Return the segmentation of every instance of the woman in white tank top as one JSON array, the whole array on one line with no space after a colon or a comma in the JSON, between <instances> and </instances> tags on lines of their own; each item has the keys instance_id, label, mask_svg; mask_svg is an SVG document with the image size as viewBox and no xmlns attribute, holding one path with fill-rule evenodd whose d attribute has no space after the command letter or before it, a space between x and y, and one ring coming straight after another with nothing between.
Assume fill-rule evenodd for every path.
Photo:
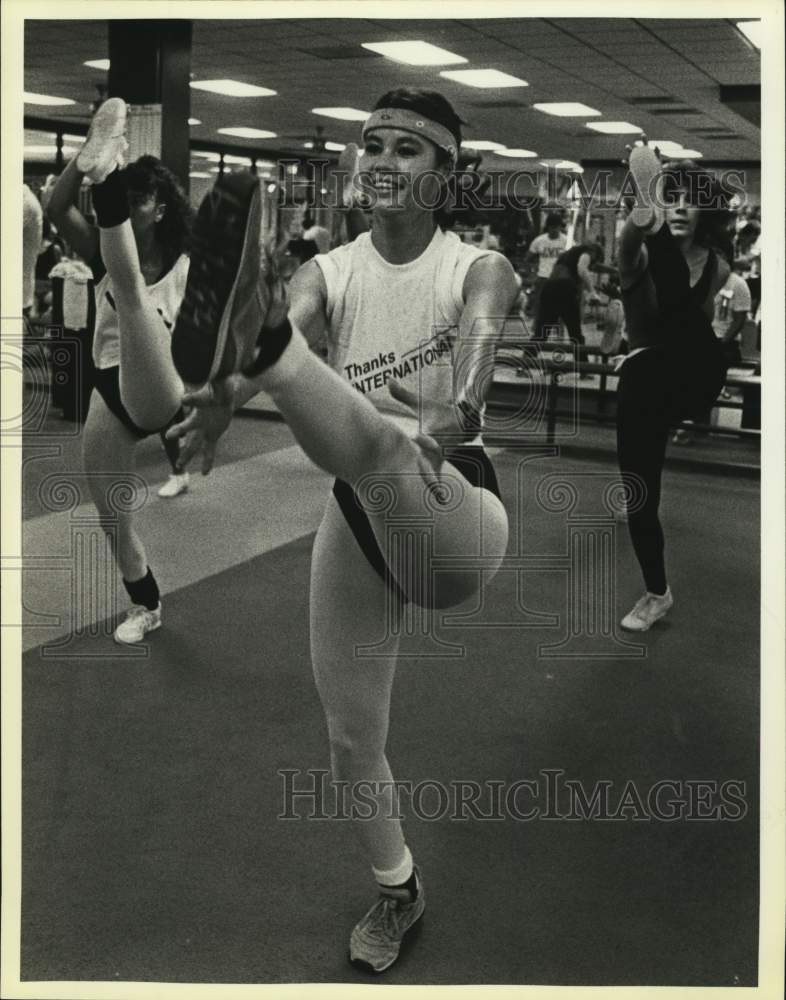
<instances>
[{"instance_id":1,"label":"woman in white tank top","mask_svg":"<svg viewBox=\"0 0 786 1000\"><path fill-rule=\"evenodd\" d=\"M182 412L179 405L184 388L171 359L171 334L186 285L188 258L183 254L190 225L190 206L174 176L154 157L144 156L124 170L119 168L125 149L125 103L112 97L97 110L85 145L59 178L47 208L59 231L84 260L107 271L96 287L96 322L94 338L95 385L82 435L83 459L89 487L133 607L114 633L118 642L135 643L161 624L160 594L142 542L134 526L132 512L138 505L141 482L134 472L136 446L145 436L165 430ZM99 228L87 222L76 206L84 176L93 180L92 199ZM120 509L114 499L132 493L135 498ZM166 450L174 471L176 444Z\"/></svg>"},{"instance_id":2,"label":"woman in white tank top","mask_svg":"<svg viewBox=\"0 0 786 1000\"><path fill-rule=\"evenodd\" d=\"M466 246L439 225L440 213L433 210L448 185L461 141L460 120L441 94L401 89L385 95L364 127L361 179L373 207L372 233L305 264L291 279L289 321L276 325L269 308L256 362L242 372L184 398L198 408L174 433L196 427L213 437L228 423L230 411L262 389L271 395L308 457L338 478L314 543L311 579L311 649L315 679L326 717L334 779L372 790L373 816L352 822L382 895L351 932L351 959L380 973L397 959L402 937L424 911L422 882L401 830L386 752L390 700L400 636L398 628L406 601L428 608L455 606L477 592L481 580L476 561L482 557L487 580L501 564L509 528L492 467L481 446L483 401L493 374L495 346L518 293L513 268L501 254ZM387 514L393 510L406 523L428 522L435 555L455 558L458 567L430 578L427 552L413 553L389 537ZM181 373L205 337L218 344L216 333L182 321L173 333L173 356L183 358ZM247 354L247 338L255 339L260 326L229 332L237 358ZM190 279L181 318L203 292ZM328 366L308 348L327 334ZM374 657L358 659L357 649L376 646ZM222 197L217 184L213 205Z\"/></svg>"}]
</instances>

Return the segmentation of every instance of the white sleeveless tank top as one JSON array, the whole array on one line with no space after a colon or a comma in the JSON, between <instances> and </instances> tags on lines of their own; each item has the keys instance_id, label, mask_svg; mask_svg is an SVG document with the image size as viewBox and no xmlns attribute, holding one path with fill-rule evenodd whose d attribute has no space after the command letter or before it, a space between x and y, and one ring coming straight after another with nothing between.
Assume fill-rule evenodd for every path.
<instances>
[{"instance_id":1,"label":"white sleeveless tank top","mask_svg":"<svg viewBox=\"0 0 786 1000\"><path fill-rule=\"evenodd\" d=\"M95 289L96 306L95 327L93 346L93 361L97 368L106 369L120 364L119 333L118 320L110 277L106 273ZM161 337L169 339L185 291L189 262L187 255L181 255L169 271L156 283L147 287L147 291L153 304L161 317Z\"/></svg>"},{"instance_id":2,"label":"white sleeveless tank top","mask_svg":"<svg viewBox=\"0 0 786 1000\"><path fill-rule=\"evenodd\" d=\"M440 426L452 426L453 396L453 364L460 317L464 307L463 288L468 269L474 262L494 252L463 243L456 234L437 229L430 244L418 258L405 264L390 264L377 251L368 232L348 244L314 258L323 273L327 289L328 364L411 435ZM388 379L394 379L424 402L422 427L407 407L393 399L386 387Z\"/></svg>"}]
</instances>

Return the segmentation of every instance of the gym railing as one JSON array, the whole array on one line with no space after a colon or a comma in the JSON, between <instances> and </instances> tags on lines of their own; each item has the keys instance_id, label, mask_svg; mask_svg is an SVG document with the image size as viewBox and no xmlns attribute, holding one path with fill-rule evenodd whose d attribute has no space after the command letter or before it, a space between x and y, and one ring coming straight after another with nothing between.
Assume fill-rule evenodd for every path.
<instances>
[{"instance_id":1,"label":"gym railing","mask_svg":"<svg viewBox=\"0 0 786 1000\"><path fill-rule=\"evenodd\" d=\"M559 408L559 395L565 375L599 375L599 384L583 395L595 395L595 408L593 414L582 408L582 414L591 416L600 424L614 422L615 416L609 413L609 404L617 393L607 385L609 378L618 378L619 374L611 358L605 358L597 349L587 345L578 346L570 341L547 341L541 348L541 353L536 362L531 363L530 373L539 379L548 379L546 406L546 443L554 445L558 419L575 417L575 412ZM710 409L743 410L753 402L753 410L758 409L761 389L761 375L727 375L725 387L740 388L749 397L747 401L729 400L719 397ZM735 427L684 421L673 426L693 431L704 432L740 439L761 440L760 428ZM49 328L34 322L31 326L32 339L46 346ZM243 408L240 412L247 415L281 419L279 412L259 411ZM508 352L506 363L511 365L510 351L514 352L517 359L522 358L521 345L507 344L500 350ZM497 396L493 405L503 409L514 409L516 404L508 404ZM589 357L605 359L601 361L590 361ZM517 383L505 383L509 388ZM522 378L520 386L527 385ZM551 352L550 357L543 352Z\"/></svg>"},{"instance_id":2,"label":"gym railing","mask_svg":"<svg viewBox=\"0 0 786 1000\"><path fill-rule=\"evenodd\" d=\"M521 369L524 376L528 370L533 377L548 379L546 406L546 443L554 444L558 419L575 417L575 412L559 409L559 394L565 375L599 375L599 386L586 388L597 397L593 414L582 408L582 414L590 415L600 424L612 422L617 418L609 413L609 402L616 397L616 390L609 388L608 379L619 377L618 367L613 363L613 358L602 355L599 350L588 345L577 345L571 341L549 341L540 345L540 353L536 360L531 360ZM708 410L719 408L730 410L744 410L752 404L758 410L761 387L761 375L727 375L724 384L726 388L741 388L748 400L728 400L720 396ZM760 428L736 427L690 421L683 421L674 424L672 429L680 428L691 431L704 432L736 438L761 440ZM520 345L505 345L502 350L513 348L517 356L522 357ZM504 409L514 407L497 398L494 405ZM604 359L600 361L590 361L590 357ZM509 387L517 383L505 383ZM527 384L522 377L521 385Z\"/></svg>"}]
</instances>

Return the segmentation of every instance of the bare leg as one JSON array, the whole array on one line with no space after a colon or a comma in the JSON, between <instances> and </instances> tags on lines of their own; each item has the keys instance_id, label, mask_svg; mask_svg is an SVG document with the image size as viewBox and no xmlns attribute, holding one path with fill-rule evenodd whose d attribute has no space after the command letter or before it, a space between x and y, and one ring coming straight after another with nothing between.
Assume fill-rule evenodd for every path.
<instances>
[{"instance_id":1,"label":"bare leg","mask_svg":"<svg viewBox=\"0 0 786 1000\"><path fill-rule=\"evenodd\" d=\"M158 313L150 300L140 267L136 244L130 221L126 220L119 225L100 229L101 255L110 277L117 309L120 334L120 385L123 402L134 422L144 429L157 429L169 422L180 407L183 385L172 361L169 336Z\"/></svg>"},{"instance_id":2,"label":"bare leg","mask_svg":"<svg viewBox=\"0 0 786 1000\"><path fill-rule=\"evenodd\" d=\"M135 452L138 441L111 412L99 394L93 391L87 418L82 434L83 462L88 478L91 494L100 516L103 529L109 539L117 565L124 579L134 581L143 578L147 571L147 558L143 544L133 525L132 514L115 511L108 500L108 482L104 475L97 477L90 474L117 473L118 480L129 477L135 467Z\"/></svg>"}]
</instances>

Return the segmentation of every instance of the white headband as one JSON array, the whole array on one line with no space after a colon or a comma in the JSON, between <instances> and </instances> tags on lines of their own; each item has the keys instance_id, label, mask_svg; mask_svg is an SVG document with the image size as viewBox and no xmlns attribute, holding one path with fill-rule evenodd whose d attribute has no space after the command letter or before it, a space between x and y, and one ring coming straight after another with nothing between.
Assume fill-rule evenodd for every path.
<instances>
[{"instance_id":1,"label":"white headband","mask_svg":"<svg viewBox=\"0 0 786 1000\"><path fill-rule=\"evenodd\" d=\"M398 108L385 108L374 111L364 123L362 133L363 139L372 130L382 128L394 128L427 138L439 148L447 152L452 161L456 162L458 153L456 139L448 128L414 111Z\"/></svg>"}]
</instances>

